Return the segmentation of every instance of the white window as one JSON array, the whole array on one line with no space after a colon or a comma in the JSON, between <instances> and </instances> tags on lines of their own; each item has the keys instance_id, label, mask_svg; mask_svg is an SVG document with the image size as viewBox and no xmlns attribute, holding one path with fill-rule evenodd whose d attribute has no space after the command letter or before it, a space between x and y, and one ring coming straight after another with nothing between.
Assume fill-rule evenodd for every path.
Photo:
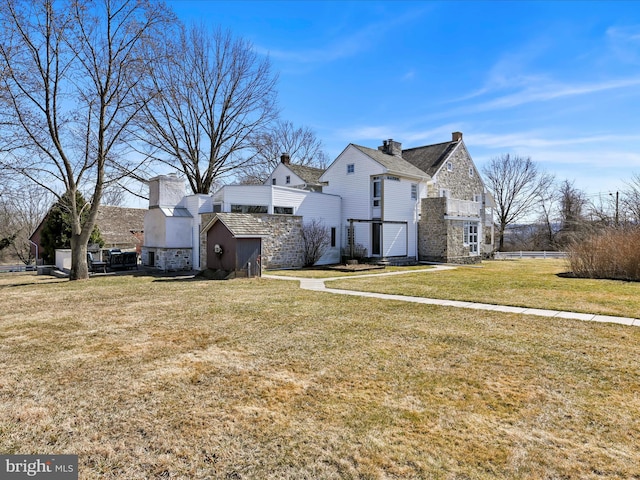
<instances>
[{"instance_id":1,"label":"white window","mask_svg":"<svg viewBox=\"0 0 640 480\"><path fill-rule=\"evenodd\" d=\"M377 177L373 177L372 190L372 194L373 206L375 207L379 207L380 205L381 193L381 182L380 177L375 176Z\"/></svg>"},{"instance_id":2,"label":"white window","mask_svg":"<svg viewBox=\"0 0 640 480\"><path fill-rule=\"evenodd\" d=\"M267 213L268 209L267 206L261 205L251 205L231 204L231 213Z\"/></svg>"},{"instance_id":3,"label":"white window","mask_svg":"<svg viewBox=\"0 0 640 480\"><path fill-rule=\"evenodd\" d=\"M478 241L478 222L464 222L463 235L463 241L464 245L469 247L470 255L477 255L479 246Z\"/></svg>"},{"instance_id":4,"label":"white window","mask_svg":"<svg viewBox=\"0 0 640 480\"><path fill-rule=\"evenodd\" d=\"M274 214L280 214L293 215L294 210L293 207L274 206Z\"/></svg>"},{"instance_id":5,"label":"white window","mask_svg":"<svg viewBox=\"0 0 640 480\"><path fill-rule=\"evenodd\" d=\"M355 164L347 164L347 174L353 174L355 171Z\"/></svg>"},{"instance_id":6,"label":"white window","mask_svg":"<svg viewBox=\"0 0 640 480\"><path fill-rule=\"evenodd\" d=\"M418 196L418 185L416 184L411 184L411 199L413 200L417 200Z\"/></svg>"},{"instance_id":7,"label":"white window","mask_svg":"<svg viewBox=\"0 0 640 480\"><path fill-rule=\"evenodd\" d=\"M447 171L451 172L452 170L453 172L453 164L450 160L448 163L447 161Z\"/></svg>"},{"instance_id":8,"label":"white window","mask_svg":"<svg viewBox=\"0 0 640 480\"><path fill-rule=\"evenodd\" d=\"M289 175L288 174L285 178L285 182L286 184L290 184L291 179Z\"/></svg>"},{"instance_id":9,"label":"white window","mask_svg":"<svg viewBox=\"0 0 640 480\"><path fill-rule=\"evenodd\" d=\"M440 189L440 197L450 198L450 191L447 189Z\"/></svg>"},{"instance_id":10,"label":"white window","mask_svg":"<svg viewBox=\"0 0 640 480\"><path fill-rule=\"evenodd\" d=\"M474 171L473 167L469 167L469 177L474 177Z\"/></svg>"}]
</instances>

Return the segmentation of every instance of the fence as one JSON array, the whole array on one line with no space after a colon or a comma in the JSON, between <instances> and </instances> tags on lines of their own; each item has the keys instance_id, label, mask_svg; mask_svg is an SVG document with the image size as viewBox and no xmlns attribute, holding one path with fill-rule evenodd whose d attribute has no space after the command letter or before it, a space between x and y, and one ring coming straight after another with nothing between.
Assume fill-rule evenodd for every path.
<instances>
[{"instance_id":1,"label":"fence","mask_svg":"<svg viewBox=\"0 0 640 480\"><path fill-rule=\"evenodd\" d=\"M36 266L34 265L26 265L22 264L20 265L0 265L0 273L16 272L35 271L36 271Z\"/></svg>"},{"instance_id":2,"label":"fence","mask_svg":"<svg viewBox=\"0 0 640 480\"><path fill-rule=\"evenodd\" d=\"M495 259L513 259L536 258L551 259L566 258L567 255L566 252L550 251L516 251L514 252L496 252L494 256Z\"/></svg>"}]
</instances>

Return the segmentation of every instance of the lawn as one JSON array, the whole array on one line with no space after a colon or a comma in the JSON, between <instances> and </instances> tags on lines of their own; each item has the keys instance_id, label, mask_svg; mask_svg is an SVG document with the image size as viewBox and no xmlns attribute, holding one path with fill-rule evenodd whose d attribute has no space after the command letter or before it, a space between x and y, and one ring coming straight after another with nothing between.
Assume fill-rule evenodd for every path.
<instances>
[{"instance_id":1,"label":"lawn","mask_svg":"<svg viewBox=\"0 0 640 480\"><path fill-rule=\"evenodd\" d=\"M393 277L372 277L326 282L327 287L334 288L433 298L467 301L525 307L640 318L640 282L629 282L614 280L599 280L571 278L565 275L568 269L565 260L515 260L485 261L480 266L460 267L454 270L416 273Z\"/></svg>"},{"instance_id":2,"label":"lawn","mask_svg":"<svg viewBox=\"0 0 640 480\"><path fill-rule=\"evenodd\" d=\"M78 453L81 479L177 479L428 478L441 479L640 478L640 328L384 301L299 290L291 281L258 279L215 282L144 276L109 276L73 283L24 274L0 274L0 453Z\"/></svg>"}]
</instances>

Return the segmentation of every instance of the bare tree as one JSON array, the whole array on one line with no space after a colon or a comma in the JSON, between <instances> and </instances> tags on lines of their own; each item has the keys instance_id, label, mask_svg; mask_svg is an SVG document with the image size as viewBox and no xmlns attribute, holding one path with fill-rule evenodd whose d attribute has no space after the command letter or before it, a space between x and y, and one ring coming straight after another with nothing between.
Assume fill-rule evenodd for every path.
<instances>
[{"instance_id":1,"label":"bare tree","mask_svg":"<svg viewBox=\"0 0 640 480\"><path fill-rule=\"evenodd\" d=\"M253 160L240 169L239 177L242 183L253 184L262 184L277 166L280 161L281 153L289 153L292 162L298 165L309 166L319 168L326 168L328 161L328 155L324 152L322 143L311 129L307 127L296 128L291 121L277 120L269 130L257 134L252 141Z\"/></svg>"},{"instance_id":2,"label":"bare tree","mask_svg":"<svg viewBox=\"0 0 640 480\"><path fill-rule=\"evenodd\" d=\"M86 251L87 243L93 229L104 187L112 178L122 176L135 167L124 162L125 155L124 142L128 128L148 97L134 94L145 74L147 64L141 55L141 46L157 39L161 29L171 17L161 3L144 0L129 1L125 0L5 0L0 7L0 19L4 27L0 48L0 66L5 103L1 120L7 130L0 141L4 143L2 149L12 154L2 161L2 167L15 171L46 189L59 198L66 193L73 198L79 190L91 191L90 198L85 205L72 207L72 263L70 276L71 280L88 278ZM85 221L81 222L83 210L89 210Z\"/></svg>"},{"instance_id":3,"label":"bare tree","mask_svg":"<svg viewBox=\"0 0 640 480\"><path fill-rule=\"evenodd\" d=\"M321 258L328 248L330 241L330 237L329 228L325 226L323 222L317 219L313 219L312 221L303 223L301 232L304 246L304 266L307 267L312 266Z\"/></svg>"},{"instance_id":4,"label":"bare tree","mask_svg":"<svg viewBox=\"0 0 640 480\"><path fill-rule=\"evenodd\" d=\"M553 182L553 177L548 174L541 172L531 158L508 154L504 154L500 156L492 158L483 170L486 186L491 192L496 202L497 207L499 246L500 251L504 246L504 234L506 227L532 214L539 203L540 192Z\"/></svg>"},{"instance_id":5,"label":"bare tree","mask_svg":"<svg viewBox=\"0 0 640 480\"><path fill-rule=\"evenodd\" d=\"M42 221L51 205L52 196L44 189L36 185L22 185L18 188L14 187L11 192L6 188L0 197L0 239L11 239L10 245L7 245L7 251L26 265L31 264L34 259L32 252L32 244L28 241L31 235Z\"/></svg>"},{"instance_id":6,"label":"bare tree","mask_svg":"<svg viewBox=\"0 0 640 480\"><path fill-rule=\"evenodd\" d=\"M590 229L590 224L585 217L586 209L588 202L584 192L575 187L573 183L565 179L560 185L558 191L558 195L560 207L559 211L560 215L559 220L560 228L558 241L561 247L565 247L577 240L586 232Z\"/></svg>"},{"instance_id":7,"label":"bare tree","mask_svg":"<svg viewBox=\"0 0 640 480\"><path fill-rule=\"evenodd\" d=\"M626 216L628 216L630 221L636 225L640 225L640 174L635 173L630 181L626 183L626 187L622 193L622 207ZM616 205L616 209L618 209L620 205Z\"/></svg>"},{"instance_id":8,"label":"bare tree","mask_svg":"<svg viewBox=\"0 0 640 480\"><path fill-rule=\"evenodd\" d=\"M201 25L182 28L176 40L166 39L161 62L153 62L150 80L153 89L160 93L146 106L140 125L144 130L144 136L139 139L147 143L149 150L144 152L151 158L177 169L185 175L194 193L209 193L216 181L235 172L237 168L252 161L253 157L244 155L252 147L252 142L276 116L276 77L272 74L269 60L260 58L249 43L221 30L210 31Z\"/></svg>"}]
</instances>

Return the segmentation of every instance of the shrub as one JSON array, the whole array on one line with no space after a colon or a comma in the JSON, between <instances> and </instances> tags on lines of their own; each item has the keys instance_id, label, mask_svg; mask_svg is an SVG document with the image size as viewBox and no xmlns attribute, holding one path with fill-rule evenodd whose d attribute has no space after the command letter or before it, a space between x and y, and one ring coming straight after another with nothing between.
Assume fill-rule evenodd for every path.
<instances>
[{"instance_id":1,"label":"shrub","mask_svg":"<svg viewBox=\"0 0 640 480\"><path fill-rule=\"evenodd\" d=\"M570 266L574 275L585 278L614 279L633 281L640 281L640 228L619 229L613 228L594 235L582 241L574 242L568 249L567 253Z\"/></svg>"},{"instance_id":2,"label":"shrub","mask_svg":"<svg viewBox=\"0 0 640 480\"><path fill-rule=\"evenodd\" d=\"M302 226L301 232L304 245L304 266L307 267L313 266L325 253L330 243L330 237L329 228L324 225L321 221L315 219L309 222L305 222Z\"/></svg>"}]
</instances>

